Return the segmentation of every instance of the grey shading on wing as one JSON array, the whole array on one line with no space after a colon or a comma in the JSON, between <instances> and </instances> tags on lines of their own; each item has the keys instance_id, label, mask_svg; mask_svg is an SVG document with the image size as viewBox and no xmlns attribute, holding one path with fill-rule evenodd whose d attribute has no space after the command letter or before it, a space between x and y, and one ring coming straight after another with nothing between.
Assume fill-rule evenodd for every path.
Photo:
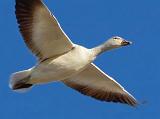
<instances>
[{"instance_id":1,"label":"grey shading on wing","mask_svg":"<svg viewBox=\"0 0 160 119\"><path fill-rule=\"evenodd\" d=\"M97 99L102 101L113 102L118 102L127 104L132 106L136 106L137 104L137 102L135 98L130 94L119 84L114 80L103 72L96 66L92 63L83 71L71 79L68 79L64 81L65 84L70 87L80 92L85 95L90 96Z\"/></svg>"},{"instance_id":2,"label":"grey shading on wing","mask_svg":"<svg viewBox=\"0 0 160 119\"><path fill-rule=\"evenodd\" d=\"M65 33L64 33L55 17L51 14L47 7L45 6L41 0L16 0L16 5L15 7L16 11L15 11L18 24L19 24L19 28L24 40L27 45L35 55L39 57L39 59L43 59L55 56L66 52L71 50L73 46L72 42L70 40Z\"/></svg>"}]
</instances>

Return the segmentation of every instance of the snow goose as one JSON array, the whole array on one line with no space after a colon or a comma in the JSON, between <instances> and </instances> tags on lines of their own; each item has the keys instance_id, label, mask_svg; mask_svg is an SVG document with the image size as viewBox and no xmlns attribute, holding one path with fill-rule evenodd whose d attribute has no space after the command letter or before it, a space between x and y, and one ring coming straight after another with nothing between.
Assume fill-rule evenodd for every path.
<instances>
[{"instance_id":1,"label":"snow goose","mask_svg":"<svg viewBox=\"0 0 160 119\"><path fill-rule=\"evenodd\" d=\"M120 37L113 37L108 40L103 44L91 49L88 49L82 46L72 43L71 41L63 31L60 26L58 22L41 0L16 0L15 12L20 31L23 37L26 44L34 54L38 57L38 64L30 69L14 73L11 77L9 84L10 88L15 91L24 90L29 90L32 86L56 81L60 81L72 88L84 94L103 101L114 102L118 102L131 105L132 106L136 106L137 102L135 98L130 94L118 83L112 78L99 69L96 65L92 63L96 58L100 54L104 52L112 49L117 48L131 44L131 42L127 41Z\"/></svg>"}]
</instances>

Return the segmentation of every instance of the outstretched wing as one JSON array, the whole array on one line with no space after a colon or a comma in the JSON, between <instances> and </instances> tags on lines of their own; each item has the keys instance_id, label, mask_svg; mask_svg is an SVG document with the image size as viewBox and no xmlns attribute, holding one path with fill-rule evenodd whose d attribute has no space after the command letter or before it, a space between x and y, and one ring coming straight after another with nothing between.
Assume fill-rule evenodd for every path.
<instances>
[{"instance_id":1,"label":"outstretched wing","mask_svg":"<svg viewBox=\"0 0 160 119\"><path fill-rule=\"evenodd\" d=\"M99 100L110 102L118 102L128 104L132 106L136 106L137 104L137 102L135 98L130 94L119 84L114 80L103 72L96 66L92 63L83 71L71 79L66 79L68 80L63 81L66 85L80 92L85 95L90 96Z\"/></svg>"},{"instance_id":2,"label":"outstretched wing","mask_svg":"<svg viewBox=\"0 0 160 119\"><path fill-rule=\"evenodd\" d=\"M43 59L55 56L56 55L62 54L72 49L73 45L72 43L65 33L64 33L55 17L51 14L47 7L45 6L41 0L16 0L16 7L15 5L16 11L15 10L17 21L18 22L20 31L23 37L25 42L32 52L41 59Z\"/></svg>"}]
</instances>

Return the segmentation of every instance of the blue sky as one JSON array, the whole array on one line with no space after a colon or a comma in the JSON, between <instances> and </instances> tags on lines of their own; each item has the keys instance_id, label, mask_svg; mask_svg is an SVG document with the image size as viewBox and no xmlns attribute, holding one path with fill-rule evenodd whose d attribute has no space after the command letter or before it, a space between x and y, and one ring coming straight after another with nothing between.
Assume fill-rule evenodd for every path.
<instances>
[{"instance_id":1,"label":"blue sky","mask_svg":"<svg viewBox=\"0 0 160 119\"><path fill-rule=\"evenodd\" d=\"M0 118L3 119L50 119L107 119L118 119L116 118L125 119L143 119L160 118L160 109L159 111L160 103L160 97L159 93L160 87L160 81L159 77L160 71L160 57L159 53L160 49L160 13L159 0L112 0L45 0L45 2L49 8L54 14L56 16L65 32L66 32L72 41L90 48L103 42L108 38L115 35L121 36L132 41L134 45L106 53L97 58L95 63L108 74L113 77L141 102L145 102L145 104L140 104L137 108L133 108L126 105L102 102L96 100L82 95L60 83L53 83L41 86L34 87L29 93L19 94L11 91L8 86L8 81L11 73L32 67L35 63L35 59L25 45L18 30L14 12L15 0L0 0L0 33L1 37L0 44L1 53L0 64L0 106L1 104L0 113Z\"/></svg>"}]
</instances>

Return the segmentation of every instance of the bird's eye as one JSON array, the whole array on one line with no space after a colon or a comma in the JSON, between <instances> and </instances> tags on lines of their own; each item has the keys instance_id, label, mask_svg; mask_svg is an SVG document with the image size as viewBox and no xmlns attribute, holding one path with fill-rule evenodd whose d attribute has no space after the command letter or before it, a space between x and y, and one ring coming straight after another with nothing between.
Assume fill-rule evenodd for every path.
<instances>
[{"instance_id":1,"label":"bird's eye","mask_svg":"<svg viewBox=\"0 0 160 119\"><path fill-rule=\"evenodd\" d=\"M112 38L116 40L120 38L118 37L114 37L115 38Z\"/></svg>"}]
</instances>

